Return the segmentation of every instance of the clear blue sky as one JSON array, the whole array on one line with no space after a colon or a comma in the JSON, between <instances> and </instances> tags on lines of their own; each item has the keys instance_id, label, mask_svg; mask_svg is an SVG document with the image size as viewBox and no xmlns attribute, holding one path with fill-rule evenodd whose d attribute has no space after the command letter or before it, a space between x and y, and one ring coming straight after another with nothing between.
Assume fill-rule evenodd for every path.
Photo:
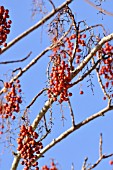
<instances>
[{"instance_id":1,"label":"clear blue sky","mask_svg":"<svg viewBox=\"0 0 113 170\"><path fill-rule=\"evenodd\" d=\"M88 157L88 163L94 163L98 158L99 135L103 132L103 153L109 154L109 153L113 152L113 111L106 115L96 120L83 127L58 144L45 154L45 158L40 159L39 164L40 167L50 162L51 158L54 158L59 164L61 170L70 170L73 161L76 170L80 170L85 157ZM95 86L94 89L94 96L93 96L90 88L87 88L87 84L86 80L82 83L82 87L84 91L84 95L80 96L79 93L79 86L72 88L73 95L71 99L72 104L75 115L75 119L77 123L81 121L92 114L97 112L105 107L107 103L101 99L104 97L100 88L97 83L96 76L94 76L93 82ZM27 61L22 63L22 68L41 52L44 48L48 46L49 42L49 38L47 35L47 22L45 25L37 30L33 32L21 40L8 50L4 54L0 56L0 61L11 60L19 59L25 57L32 50L32 54ZM0 5L2 5L10 11L10 16L13 23L12 24L11 33L8 37L8 42L9 42L24 31L36 23L41 17L36 16L33 20L31 16L32 12L32 0L28 1L13 1L1 0ZM40 91L42 87L45 87L46 77L46 71L48 59L48 53L34 66L20 78L25 102L23 104L23 108L27 105L36 94ZM88 25L93 25L98 23L102 23L105 27L108 33L113 32L113 17L107 16L103 16L103 20L101 14L98 15L96 10L92 7L85 3L84 0L79 1L75 0L70 6L75 13L75 17L77 21L84 20L86 21ZM64 126L61 118L60 107L54 104L53 111L55 120L54 121L54 126L51 135L42 143L45 147L52 139L56 137L72 125L70 123L69 111L67 106L65 103L63 108L65 117ZM0 170L9 170L11 166L13 158L10 153L10 151L5 151L3 155L1 155L0 160ZM40 97L35 104L31 109L31 118L30 116L31 123L45 102L46 98ZM2 79L4 73L11 75L11 70L15 68L20 67L20 64L16 64L10 65L0 65L0 75ZM108 170L112 169L108 162L111 159L106 159L94 170ZM113 7L113 1L109 0L104 5L105 9L113 12L112 5ZM54 4L58 5L64 1L62 0L58 1L56 0ZM18 166L18 170L22 170L22 166ZM97 33L101 30L96 29ZM0 150L2 150L2 144Z\"/></svg>"}]
</instances>

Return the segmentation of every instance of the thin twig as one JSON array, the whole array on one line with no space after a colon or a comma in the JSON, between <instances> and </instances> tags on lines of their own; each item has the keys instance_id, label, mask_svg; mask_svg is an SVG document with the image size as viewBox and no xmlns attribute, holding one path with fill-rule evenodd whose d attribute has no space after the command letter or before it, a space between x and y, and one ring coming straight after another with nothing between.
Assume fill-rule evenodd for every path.
<instances>
[{"instance_id":1,"label":"thin twig","mask_svg":"<svg viewBox=\"0 0 113 170\"><path fill-rule=\"evenodd\" d=\"M98 61L97 59L97 62L93 65L91 69L89 70L82 76L77 80L71 84L71 87L77 84L89 75L96 67L99 63L100 62L100 58Z\"/></svg>"},{"instance_id":2,"label":"thin twig","mask_svg":"<svg viewBox=\"0 0 113 170\"><path fill-rule=\"evenodd\" d=\"M87 31L96 27L102 27L104 34L107 35L106 31L103 25L101 24L95 24L97 25L93 25L81 30L79 30L79 33L83 33L83 32Z\"/></svg>"},{"instance_id":3,"label":"thin twig","mask_svg":"<svg viewBox=\"0 0 113 170\"><path fill-rule=\"evenodd\" d=\"M107 158L113 156L113 154L110 154L106 155L102 153L102 142L103 144L102 137L102 132L100 135L99 148L99 157L97 161L92 165L89 167L90 166L86 164L86 163L88 159L87 157L86 160L85 159L84 163L82 167L82 170L90 170L96 167L102 160ZM90 168L87 168L88 167Z\"/></svg>"},{"instance_id":4,"label":"thin twig","mask_svg":"<svg viewBox=\"0 0 113 170\"><path fill-rule=\"evenodd\" d=\"M102 160L107 158L113 156L113 154L108 154L110 155L103 155L100 157L99 158L96 162L95 164L94 164L89 168L86 170L90 170L96 167Z\"/></svg>"},{"instance_id":5,"label":"thin twig","mask_svg":"<svg viewBox=\"0 0 113 170\"><path fill-rule=\"evenodd\" d=\"M31 51L26 57L19 60L6 61L0 62L0 64L9 64L21 62L26 61L24 60L28 59L28 56L29 58L32 53Z\"/></svg>"},{"instance_id":6,"label":"thin twig","mask_svg":"<svg viewBox=\"0 0 113 170\"><path fill-rule=\"evenodd\" d=\"M27 71L35 64L36 64L39 59L51 49L52 48L48 47L44 50L37 56L26 66L22 69L21 69L19 73L10 80L11 83L16 80L20 77ZM4 89L5 88L1 89L0 94L2 94Z\"/></svg>"},{"instance_id":7,"label":"thin twig","mask_svg":"<svg viewBox=\"0 0 113 170\"><path fill-rule=\"evenodd\" d=\"M56 9L54 4L52 0L48 0L51 4L52 5L54 10Z\"/></svg>"},{"instance_id":8,"label":"thin twig","mask_svg":"<svg viewBox=\"0 0 113 170\"><path fill-rule=\"evenodd\" d=\"M46 132L48 132L48 126L47 128L46 118L44 114L43 118L44 120L44 124Z\"/></svg>"},{"instance_id":9,"label":"thin twig","mask_svg":"<svg viewBox=\"0 0 113 170\"><path fill-rule=\"evenodd\" d=\"M68 103L70 111L70 113L72 121L72 125L74 128L75 124L74 115L73 110L71 104L70 99L68 99Z\"/></svg>"},{"instance_id":10,"label":"thin twig","mask_svg":"<svg viewBox=\"0 0 113 170\"><path fill-rule=\"evenodd\" d=\"M102 155L102 142L103 144L102 138L102 134L101 132L100 136L99 149L99 157L103 156Z\"/></svg>"},{"instance_id":11,"label":"thin twig","mask_svg":"<svg viewBox=\"0 0 113 170\"><path fill-rule=\"evenodd\" d=\"M32 100L30 104L26 107L28 109L33 105L36 100L41 94L47 90L47 88L43 88Z\"/></svg>"},{"instance_id":12,"label":"thin twig","mask_svg":"<svg viewBox=\"0 0 113 170\"><path fill-rule=\"evenodd\" d=\"M39 141L41 141L45 139L51 131L51 129L50 129L45 133L47 134L43 135Z\"/></svg>"},{"instance_id":13,"label":"thin twig","mask_svg":"<svg viewBox=\"0 0 113 170\"><path fill-rule=\"evenodd\" d=\"M89 0L84 0L84 1L95 8L99 11L104 14L106 14L110 16L113 16L113 13L110 12L103 9L98 6L97 6Z\"/></svg>"},{"instance_id":14,"label":"thin twig","mask_svg":"<svg viewBox=\"0 0 113 170\"><path fill-rule=\"evenodd\" d=\"M82 168L82 170L86 170L86 166L88 159L88 158L87 156L84 160Z\"/></svg>"},{"instance_id":15,"label":"thin twig","mask_svg":"<svg viewBox=\"0 0 113 170\"><path fill-rule=\"evenodd\" d=\"M97 68L96 69L96 70L98 81L102 90L104 94L108 99L109 100L111 98L109 94L107 93L105 88L103 86L102 80L100 76ZM92 57L93 64L95 64L94 59Z\"/></svg>"},{"instance_id":16,"label":"thin twig","mask_svg":"<svg viewBox=\"0 0 113 170\"><path fill-rule=\"evenodd\" d=\"M74 164L72 162L71 169L72 170L74 170Z\"/></svg>"}]
</instances>

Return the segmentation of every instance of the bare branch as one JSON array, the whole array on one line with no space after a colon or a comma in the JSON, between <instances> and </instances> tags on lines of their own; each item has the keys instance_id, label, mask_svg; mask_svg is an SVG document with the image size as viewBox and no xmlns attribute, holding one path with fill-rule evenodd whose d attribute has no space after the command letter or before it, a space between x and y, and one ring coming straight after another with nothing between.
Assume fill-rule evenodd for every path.
<instances>
[{"instance_id":1,"label":"bare branch","mask_svg":"<svg viewBox=\"0 0 113 170\"><path fill-rule=\"evenodd\" d=\"M98 81L102 90L104 94L108 99L109 101L110 99L110 95L108 94L107 93L104 87L103 88L103 84L100 76L97 68L96 69L96 70ZM95 64L94 59L92 59L93 63L94 64Z\"/></svg>"},{"instance_id":2,"label":"bare branch","mask_svg":"<svg viewBox=\"0 0 113 170\"><path fill-rule=\"evenodd\" d=\"M50 129L45 133L47 134L43 135L39 141L40 141L44 140L51 131Z\"/></svg>"},{"instance_id":3,"label":"bare branch","mask_svg":"<svg viewBox=\"0 0 113 170\"><path fill-rule=\"evenodd\" d=\"M32 53L31 51L26 57L19 60L15 60L9 61L0 62L0 64L10 64L15 63L22 62L29 58Z\"/></svg>"},{"instance_id":4,"label":"bare branch","mask_svg":"<svg viewBox=\"0 0 113 170\"><path fill-rule=\"evenodd\" d=\"M91 69L89 70L82 76L77 80L71 84L71 87L77 84L89 75L96 67L99 63L100 62L100 58L98 61L97 59L97 62L93 65Z\"/></svg>"},{"instance_id":5,"label":"bare branch","mask_svg":"<svg viewBox=\"0 0 113 170\"><path fill-rule=\"evenodd\" d=\"M56 9L54 4L52 0L48 0L51 4L52 5L54 10Z\"/></svg>"},{"instance_id":6,"label":"bare branch","mask_svg":"<svg viewBox=\"0 0 113 170\"><path fill-rule=\"evenodd\" d=\"M82 167L82 170L90 170L96 167L102 160L107 158L113 156L113 154L107 154L109 155L102 154L102 132L100 135L99 149L99 157L97 161L92 165L88 168L86 167L90 166L86 164L88 159L89 158L86 158Z\"/></svg>"},{"instance_id":7,"label":"bare branch","mask_svg":"<svg viewBox=\"0 0 113 170\"><path fill-rule=\"evenodd\" d=\"M99 158L95 164L94 164L89 168L86 170L90 170L96 167L102 160L107 158L113 156L113 154L108 154L110 155L103 155L100 157Z\"/></svg>"},{"instance_id":8,"label":"bare branch","mask_svg":"<svg viewBox=\"0 0 113 170\"><path fill-rule=\"evenodd\" d=\"M27 109L31 107L39 96L44 92L48 89L47 88L43 88L32 100L30 104L26 107Z\"/></svg>"},{"instance_id":9,"label":"bare branch","mask_svg":"<svg viewBox=\"0 0 113 170\"><path fill-rule=\"evenodd\" d=\"M35 119L32 124L33 129L35 130L38 124L42 118L51 106L53 102L53 99L49 99L48 102L47 100L44 106L39 113Z\"/></svg>"},{"instance_id":10,"label":"bare branch","mask_svg":"<svg viewBox=\"0 0 113 170\"><path fill-rule=\"evenodd\" d=\"M86 65L89 61L96 53L99 49L100 50L103 45L107 42L113 39L113 33L111 34L110 34L107 36L102 38L99 42L91 51L83 61L84 62L81 62L77 68L73 71L71 77L72 75L72 78L76 76Z\"/></svg>"},{"instance_id":11,"label":"bare branch","mask_svg":"<svg viewBox=\"0 0 113 170\"><path fill-rule=\"evenodd\" d=\"M109 106L109 104L107 107L97 113L92 115L73 127L72 127L63 133L57 138L55 139L43 149L38 157L38 159L47 151L55 145L65 138L70 134L80 128L86 124L87 124L93 120L94 120L99 117L104 115L106 113L111 110L113 110L113 106ZM33 129L35 130L39 122L44 115L48 110L53 102L52 98L51 100L47 101L45 104L45 105L37 116L33 123L32 124ZM16 170L17 167L20 160L20 154L18 154L14 159L12 166L12 169L10 170Z\"/></svg>"},{"instance_id":12,"label":"bare branch","mask_svg":"<svg viewBox=\"0 0 113 170\"><path fill-rule=\"evenodd\" d=\"M61 5L51 12L36 24L21 34L9 43L8 43L7 47L6 47L1 50L1 54L11 47L12 46L17 42L26 36L30 33L38 28L46 22L52 17L59 11L67 5L68 5L74 0L66 0L66 2L65 2Z\"/></svg>"},{"instance_id":13,"label":"bare branch","mask_svg":"<svg viewBox=\"0 0 113 170\"><path fill-rule=\"evenodd\" d=\"M47 123L46 122L46 118L44 114L43 118L44 120L44 124L46 132L48 132Z\"/></svg>"},{"instance_id":14,"label":"bare branch","mask_svg":"<svg viewBox=\"0 0 113 170\"><path fill-rule=\"evenodd\" d=\"M99 149L99 157L102 157L102 142L103 144L102 138L102 134L101 132L100 136Z\"/></svg>"},{"instance_id":15,"label":"bare branch","mask_svg":"<svg viewBox=\"0 0 113 170\"><path fill-rule=\"evenodd\" d=\"M10 80L10 82L14 82L13 81L18 79L20 77L27 71L30 69L28 68L30 68L35 64L36 64L37 61L46 53L52 48L48 47L46 49L42 51L39 55L30 62L27 66L20 70L20 72ZM0 92L0 94L2 94L4 89L4 87Z\"/></svg>"},{"instance_id":16,"label":"bare branch","mask_svg":"<svg viewBox=\"0 0 113 170\"><path fill-rule=\"evenodd\" d=\"M16 170L19 162L21 158L19 153L15 153L17 154L14 156L14 159L12 165L11 170Z\"/></svg>"},{"instance_id":17,"label":"bare branch","mask_svg":"<svg viewBox=\"0 0 113 170\"><path fill-rule=\"evenodd\" d=\"M68 103L70 111L70 113L72 121L72 125L74 128L75 124L74 115L73 110L71 104L70 99L68 99Z\"/></svg>"},{"instance_id":18,"label":"bare branch","mask_svg":"<svg viewBox=\"0 0 113 170\"><path fill-rule=\"evenodd\" d=\"M102 27L103 31L105 35L107 34L105 29L103 25L101 24L95 24L97 25L93 25L81 30L79 30L79 33L81 33L92 29L98 27Z\"/></svg>"},{"instance_id":19,"label":"bare branch","mask_svg":"<svg viewBox=\"0 0 113 170\"><path fill-rule=\"evenodd\" d=\"M113 13L110 12L103 9L98 6L97 6L89 0L84 0L84 1L92 6L102 13L105 14L110 15L108 16L113 16Z\"/></svg>"},{"instance_id":20,"label":"bare branch","mask_svg":"<svg viewBox=\"0 0 113 170\"><path fill-rule=\"evenodd\" d=\"M73 127L72 127L66 131L61 134L58 138L54 139L53 140L53 141L46 146L41 152L41 153L38 157L38 159L46 152L51 148L62 140L64 139L73 132L80 128L86 124L87 124L92 121L99 117L104 115L104 114L109 112L107 111L113 110L113 106L109 107L107 105L107 107L97 113L96 113L89 117L84 120Z\"/></svg>"},{"instance_id":21,"label":"bare branch","mask_svg":"<svg viewBox=\"0 0 113 170\"><path fill-rule=\"evenodd\" d=\"M82 170L86 170L86 166L88 159L88 157L86 157L83 163Z\"/></svg>"}]
</instances>

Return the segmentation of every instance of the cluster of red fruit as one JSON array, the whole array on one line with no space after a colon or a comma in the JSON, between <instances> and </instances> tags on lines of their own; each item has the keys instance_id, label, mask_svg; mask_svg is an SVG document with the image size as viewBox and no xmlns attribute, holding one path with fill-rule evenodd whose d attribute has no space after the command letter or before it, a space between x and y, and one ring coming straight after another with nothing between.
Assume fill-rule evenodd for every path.
<instances>
[{"instance_id":1,"label":"cluster of red fruit","mask_svg":"<svg viewBox=\"0 0 113 170\"><path fill-rule=\"evenodd\" d=\"M50 168L46 165L45 164L42 168L42 170L58 170L55 163L54 164L54 160L53 162L52 160Z\"/></svg>"},{"instance_id":2,"label":"cluster of red fruit","mask_svg":"<svg viewBox=\"0 0 113 170\"><path fill-rule=\"evenodd\" d=\"M38 138L38 134L35 132L33 130L32 126L25 127L27 126L23 125L22 125L20 129L19 138L17 138L18 147L17 149L20 153L22 159L23 157L23 162L22 160L21 164L26 166L24 168L23 170L29 170L29 167L33 166L34 168L35 166L35 170L39 170L38 164L39 163L34 161L37 159L37 155L35 154L40 154L40 151L43 147L42 143L38 141L37 143L36 140Z\"/></svg>"},{"instance_id":3,"label":"cluster of red fruit","mask_svg":"<svg viewBox=\"0 0 113 170\"><path fill-rule=\"evenodd\" d=\"M4 85L4 92L5 94L4 99L7 101L4 101L2 105L0 107L0 112L1 118L6 119L10 117L14 120L15 119L15 115L14 117L13 112L17 112L17 114L20 110L20 105L22 102L21 96L20 95L21 91L20 86L21 88L20 82L21 81L17 80L12 83L5 82Z\"/></svg>"},{"instance_id":4,"label":"cluster of red fruit","mask_svg":"<svg viewBox=\"0 0 113 170\"><path fill-rule=\"evenodd\" d=\"M8 35L10 33L10 29L12 22L13 21L9 20L7 22L7 20L9 17L9 10L4 8L4 6L0 6L0 46L3 45L4 45L5 48L7 45L6 41L7 37L7 33Z\"/></svg>"},{"instance_id":5,"label":"cluster of red fruit","mask_svg":"<svg viewBox=\"0 0 113 170\"><path fill-rule=\"evenodd\" d=\"M70 41L74 41L72 40L77 39L76 54L74 57L75 57L75 63L77 64L81 63L80 62L81 57L80 52L83 50L79 47L82 46L82 47L86 46L84 38L86 38L86 34L79 34L77 37L76 34L72 34L70 37L66 37L65 40L65 41L67 44L67 50L68 48L67 53L69 56L70 57L72 57L73 53L72 50L73 52L74 46L75 44L72 42Z\"/></svg>"},{"instance_id":6,"label":"cluster of red fruit","mask_svg":"<svg viewBox=\"0 0 113 170\"><path fill-rule=\"evenodd\" d=\"M105 44L105 48L101 48L103 49L99 52L102 53L103 57L102 63L101 63L102 65L100 70L99 71L99 75L104 75L104 78L107 80L104 86L102 87L108 89L109 86L109 88L113 87L113 46L111 45L107 42ZM113 94L111 94L111 97L113 97ZM106 98L107 97L104 97L104 101Z\"/></svg>"},{"instance_id":7,"label":"cluster of red fruit","mask_svg":"<svg viewBox=\"0 0 113 170\"><path fill-rule=\"evenodd\" d=\"M68 65L68 64L65 63L65 61L61 61L60 55L59 57L58 55L56 65L52 67L52 71L50 75L50 79L49 84L50 86L48 92L48 96L49 98L53 97L53 100L56 101L57 101L57 96L60 95L60 98L59 103L63 103L61 102L66 101L68 100L68 96L72 96L72 93L68 93L68 88L71 86L70 81L71 81L70 74L70 69Z\"/></svg>"},{"instance_id":8,"label":"cluster of red fruit","mask_svg":"<svg viewBox=\"0 0 113 170\"><path fill-rule=\"evenodd\" d=\"M69 37L66 37L63 44L59 47L56 47L52 49L53 51L53 55L51 56L50 57L53 64L50 75L49 83L48 96L49 98L53 97L53 100L56 101L57 101L57 97L59 94L60 98L58 101L60 103L64 102L62 101L67 101L69 96L72 96L72 93L69 93L67 89L71 87L71 72L74 68L74 66L71 66L67 63L72 62L70 61L74 59L76 60L76 64L79 64L81 56L79 55L78 54L83 50L79 48L80 44L81 46L85 46L85 40L84 42L83 38L86 38L86 34L80 35L79 34L77 38L75 33ZM75 39L77 39L78 43L76 50L76 53L74 57L73 56L74 43L72 41ZM57 39L54 39L55 43L57 42ZM83 91L81 91L80 94L83 94Z\"/></svg>"}]
</instances>

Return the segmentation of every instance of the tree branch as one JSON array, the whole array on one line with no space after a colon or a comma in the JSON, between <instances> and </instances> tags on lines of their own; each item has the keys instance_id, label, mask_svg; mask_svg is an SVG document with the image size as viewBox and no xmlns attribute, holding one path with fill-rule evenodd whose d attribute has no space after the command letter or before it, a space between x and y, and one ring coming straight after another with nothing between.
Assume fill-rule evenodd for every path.
<instances>
[{"instance_id":1,"label":"tree branch","mask_svg":"<svg viewBox=\"0 0 113 170\"><path fill-rule=\"evenodd\" d=\"M110 12L105 10L98 6L97 6L89 0L84 0L84 1L95 8L102 13L105 14L110 15L108 16L113 16L113 13Z\"/></svg>"},{"instance_id":2,"label":"tree branch","mask_svg":"<svg viewBox=\"0 0 113 170\"><path fill-rule=\"evenodd\" d=\"M28 71L28 69L32 67L41 57L51 49L52 48L48 47L46 49L42 51L39 55L32 60L27 66L20 70L20 72L9 81L12 82L13 82L13 81L18 79L20 77L27 71ZM2 94L4 89L5 88L1 89L0 94Z\"/></svg>"},{"instance_id":3,"label":"tree branch","mask_svg":"<svg viewBox=\"0 0 113 170\"><path fill-rule=\"evenodd\" d=\"M36 24L35 25L31 27L27 30L21 34L13 40L12 41L8 43L7 47L3 48L2 47L1 54L4 52L16 43L23 38L29 34L33 31L38 28L46 22L52 17L59 11L67 5L68 5L74 0L66 0L63 4L56 8L54 8L56 9L51 11L53 12L51 12Z\"/></svg>"},{"instance_id":4,"label":"tree branch","mask_svg":"<svg viewBox=\"0 0 113 170\"><path fill-rule=\"evenodd\" d=\"M29 58L32 53L31 51L27 56L23 58L18 60L6 61L0 62L0 64L10 64L15 63L22 62Z\"/></svg>"},{"instance_id":5,"label":"tree branch","mask_svg":"<svg viewBox=\"0 0 113 170\"><path fill-rule=\"evenodd\" d=\"M105 43L113 39L113 33L112 33L107 36L102 38L99 42L91 51L87 56L79 65L72 73L71 76L72 78L76 76L87 64L90 60L96 53L99 49L100 50Z\"/></svg>"},{"instance_id":6,"label":"tree branch","mask_svg":"<svg viewBox=\"0 0 113 170\"><path fill-rule=\"evenodd\" d=\"M68 136L73 132L77 130L85 125L99 117L104 115L106 113L111 110L113 110L113 106L107 106L107 107L97 113L96 113L89 117L84 120L73 127L73 126L66 131L61 134L60 136L55 139L52 139L54 140L43 149L38 157L38 159L46 152L51 148L62 140L66 138Z\"/></svg>"}]
</instances>

